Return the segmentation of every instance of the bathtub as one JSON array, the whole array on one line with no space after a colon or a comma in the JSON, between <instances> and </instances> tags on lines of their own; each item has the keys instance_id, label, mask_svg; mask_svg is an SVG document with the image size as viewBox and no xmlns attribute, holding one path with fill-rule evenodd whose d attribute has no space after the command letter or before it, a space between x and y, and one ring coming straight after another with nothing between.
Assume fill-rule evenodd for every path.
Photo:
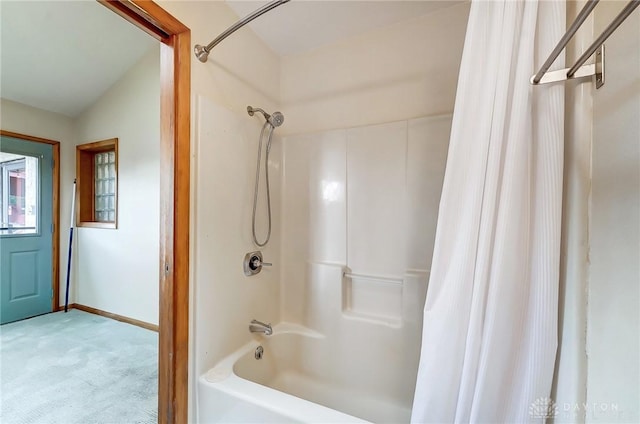
<instances>
[{"instance_id":1,"label":"bathtub","mask_svg":"<svg viewBox=\"0 0 640 424\"><path fill-rule=\"evenodd\" d=\"M255 336L255 339L221 361L198 379L198 401L199 423L278 423L288 422L311 423L325 423L410 422L410 402L394 394L394 384L377 379L378 370L385 367L384 363L375 364L376 358L356 357L345 361L323 335L295 324L281 323L274 327L273 336ZM263 349L262 359L256 359L256 350L261 345ZM373 366L360 366L363 362Z\"/></svg>"}]
</instances>

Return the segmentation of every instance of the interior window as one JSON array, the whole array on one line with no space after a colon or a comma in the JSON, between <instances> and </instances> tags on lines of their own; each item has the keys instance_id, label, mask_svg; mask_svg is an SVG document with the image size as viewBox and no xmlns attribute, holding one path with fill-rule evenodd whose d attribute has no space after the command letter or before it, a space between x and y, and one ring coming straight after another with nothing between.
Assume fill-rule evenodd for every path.
<instances>
[{"instance_id":1,"label":"interior window","mask_svg":"<svg viewBox=\"0 0 640 424\"><path fill-rule=\"evenodd\" d=\"M76 167L78 226L105 228L117 228L117 203L118 161L117 146L118 138L112 139L89 143L76 146L77 158Z\"/></svg>"}]
</instances>

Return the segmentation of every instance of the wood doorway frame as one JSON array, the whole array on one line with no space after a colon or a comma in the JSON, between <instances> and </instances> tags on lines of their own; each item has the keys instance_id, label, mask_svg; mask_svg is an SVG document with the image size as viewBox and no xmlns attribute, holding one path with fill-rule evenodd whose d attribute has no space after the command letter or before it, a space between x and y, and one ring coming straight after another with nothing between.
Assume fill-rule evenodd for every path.
<instances>
[{"instance_id":1,"label":"wood doorway frame","mask_svg":"<svg viewBox=\"0 0 640 424\"><path fill-rule=\"evenodd\" d=\"M52 146L53 168L52 178L53 182L52 189L52 221L53 225L52 238L52 288L51 311L54 312L58 310L59 306L59 288L60 234L60 142L53 140L7 131L0 129L0 135L27 141L47 144Z\"/></svg>"},{"instance_id":2,"label":"wood doorway frame","mask_svg":"<svg viewBox=\"0 0 640 424\"><path fill-rule=\"evenodd\" d=\"M190 29L151 0L97 0L102 4L161 42L160 79L161 83L160 236L160 280L158 402L158 420L159 424L186 423L188 418L188 356L189 318L189 246L190 194L190 104L191 40Z\"/></svg>"}]
</instances>

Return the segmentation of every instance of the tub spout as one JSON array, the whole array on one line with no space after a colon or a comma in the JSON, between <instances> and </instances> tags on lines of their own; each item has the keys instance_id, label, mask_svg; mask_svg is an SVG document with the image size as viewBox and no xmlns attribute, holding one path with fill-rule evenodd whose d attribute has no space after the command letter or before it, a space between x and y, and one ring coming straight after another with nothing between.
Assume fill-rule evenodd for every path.
<instances>
[{"instance_id":1,"label":"tub spout","mask_svg":"<svg viewBox=\"0 0 640 424\"><path fill-rule=\"evenodd\" d=\"M263 333L268 336L268 335L272 335L273 331L273 330L270 324L266 324L262 322L258 321L254 319L255 320L252 320L249 326L249 331L252 333Z\"/></svg>"}]
</instances>

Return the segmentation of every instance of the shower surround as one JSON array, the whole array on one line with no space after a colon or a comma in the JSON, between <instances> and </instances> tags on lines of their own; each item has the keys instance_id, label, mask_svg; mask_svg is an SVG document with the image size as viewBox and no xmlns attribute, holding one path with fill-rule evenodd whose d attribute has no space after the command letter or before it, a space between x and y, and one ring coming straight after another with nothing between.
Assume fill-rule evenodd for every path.
<instances>
[{"instance_id":1,"label":"shower surround","mask_svg":"<svg viewBox=\"0 0 640 424\"><path fill-rule=\"evenodd\" d=\"M250 408L256 408L266 388L250 389L259 383L360 419L409 421L419 355L422 313L428 279L438 206L447 153L451 116L445 115L355 128L284 137L275 141L270 163L272 179L273 239L264 250L265 260L275 262L273 267L243 281L247 290L264 293L263 299L272 299L277 292L280 301L254 303L253 315L246 309L247 317L279 323L286 328L292 324L300 329L296 340L281 344L283 337L276 331L274 336L253 335L253 342L219 362L201 377L198 385L200 420L204 422L222 422L234 419L233 410L216 415L217 396L239 394L245 403L247 396L256 396ZM212 142L235 142L239 156L257 154L251 147L259 130L245 114L230 112L200 98L200 133L210 135ZM243 363L254 361L252 351L260 344L264 346L266 357L278 356L270 368L263 363L245 366L246 372L233 363L244 355ZM351 390L360 402L332 402L336 386ZM234 177L226 182L246 184L252 173L246 165L234 167ZM288 357L296 358L304 365L289 372L295 374L295 385L288 380L282 368L289 363ZM239 231L247 249L252 249L247 215ZM267 416L277 410L285 411L288 398L274 393L267 396L282 400L286 404L269 406ZM249 319L232 329L240 337L246 337ZM235 193L250 213L250 193ZM337 377L327 383L308 370L327 370L320 374ZM371 404L387 403L384 408L372 409ZM228 270L230 274L242 272L239 260L237 269ZM310 382L306 390L300 389L302 380ZM257 227L264 229L267 222L262 218ZM203 119L215 115L221 119Z\"/></svg>"}]
</instances>

